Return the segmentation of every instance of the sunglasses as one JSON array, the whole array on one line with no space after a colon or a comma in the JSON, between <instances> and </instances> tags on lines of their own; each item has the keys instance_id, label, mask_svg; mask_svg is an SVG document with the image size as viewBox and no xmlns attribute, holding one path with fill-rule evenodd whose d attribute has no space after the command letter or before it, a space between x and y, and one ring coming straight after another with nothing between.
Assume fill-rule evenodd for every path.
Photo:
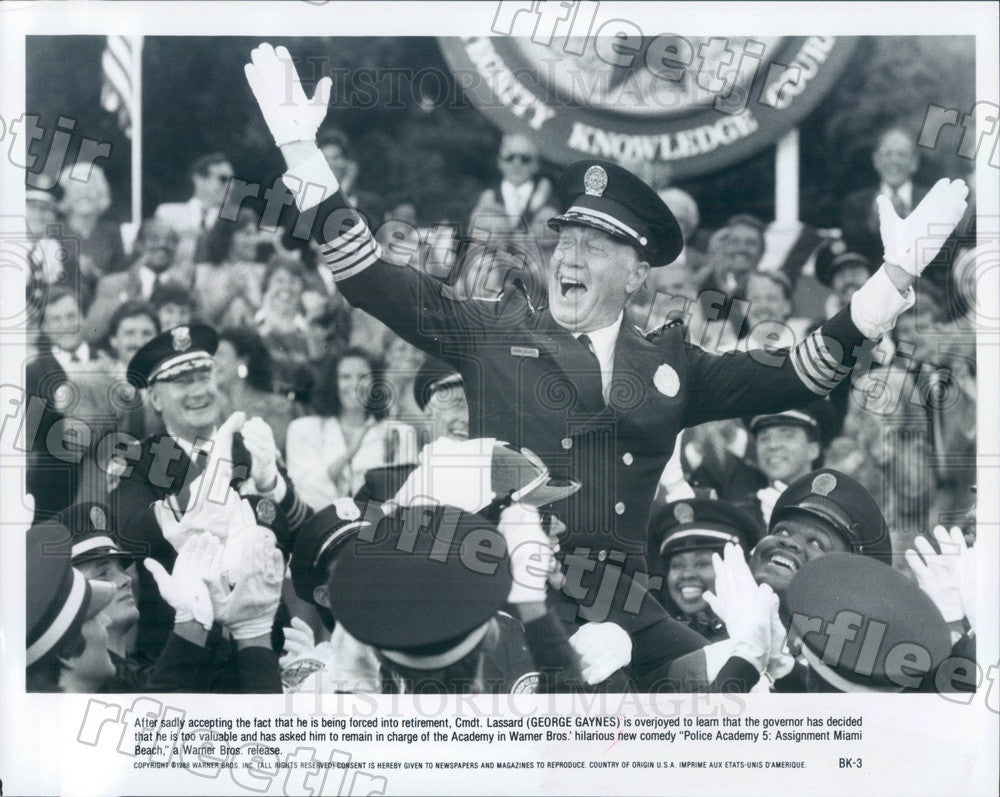
<instances>
[{"instance_id":1,"label":"sunglasses","mask_svg":"<svg viewBox=\"0 0 1000 797\"><path fill-rule=\"evenodd\" d=\"M220 183L226 183L232 180L235 175L231 173L224 173L220 174L212 174L206 175L207 179L216 181Z\"/></svg>"},{"instance_id":2,"label":"sunglasses","mask_svg":"<svg viewBox=\"0 0 1000 797\"><path fill-rule=\"evenodd\" d=\"M503 161L508 163L516 161L527 164L535 162L535 156L521 153L509 153L501 157Z\"/></svg>"}]
</instances>

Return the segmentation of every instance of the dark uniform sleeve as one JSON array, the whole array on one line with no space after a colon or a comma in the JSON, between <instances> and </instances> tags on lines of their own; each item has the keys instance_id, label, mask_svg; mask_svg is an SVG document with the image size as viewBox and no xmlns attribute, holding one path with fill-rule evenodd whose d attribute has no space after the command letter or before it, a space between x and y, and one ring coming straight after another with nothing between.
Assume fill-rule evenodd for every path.
<instances>
[{"instance_id":1,"label":"dark uniform sleeve","mask_svg":"<svg viewBox=\"0 0 1000 797\"><path fill-rule=\"evenodd\" d=\"M554 693L575 691L582 687L583 682L579 667L578 657L570 645L562 624L552 612L548 611L539 618L523 624L528 648L540 673L539 693Z\"/></svg>"},{"instance_id":2,"label":"dark uniform sleeve","mask_svg":"<svg viewBox=\"0 0 1000 797\"><path fill-rule=\"evenodd\" d=\"M483 325L485 308L489 303L461 301L448 298L443 282L406 265L396 265L383 258L383 253L367 224L355 212L350 220L343 210L349 206L341 192L337 191L318 206L313 226L324 263L330 270L339 290L352 306L363 310L379 320L412 345L435 356L447 357L442 348L447 345L454 347ZM501 311L498 304L485 310L487 315ZM338 218L345 218L344 225L331 230Z\"/></svg>"},{"instance_id":3,"label":"dark uniform sleeve","mask_svg":"<svg viewBox=\"0 0 1000 797\"><path fill-rule=\"evenodd\" d=\"M192 693L205 692L211 680L210 675L214 663L212 654L206 647L198 645L171 632L161 654L150 672L146 688L149 692L187 692Z\"/></svg>"},{"instance_id":4,"label":"dark uniform sleeve","mask_svg":"<svg viewBox=\"0 0 1000 797\"><path fill-rule=\"evenodd\" d=\"M277 654L269 648L261 647L248 647L237 650L236 659L240 692L254 694L279 693L283 691L281 676Z\"/></svg>"},{"instance_id":5,"label":"dark uniform sleeve","mask_svg":"<svg viewBox=\"0 0 1000 797\"><path fill-rule=\"evenodd\" d=\"M848 375L856 362L858 349L866 339L852 322L849 305L812 332L792 349L771 353L760 351L713 355L687 343L690 379L689 397L684 410L683 427L693 426L709 421L789 409L827 395Z\"/></svg>"}]
</instances>

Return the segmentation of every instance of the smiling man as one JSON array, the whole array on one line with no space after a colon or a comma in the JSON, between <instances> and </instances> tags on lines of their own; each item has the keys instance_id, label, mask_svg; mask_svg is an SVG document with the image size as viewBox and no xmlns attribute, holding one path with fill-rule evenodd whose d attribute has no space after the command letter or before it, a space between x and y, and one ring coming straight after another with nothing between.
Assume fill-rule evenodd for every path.
<instances>
[{"instance_id":1,"label":"smiling man","mask_svg":"<svg viewBox=\"0 0 1000 797\"><path fill-rule=\"evenodd\" d=\"M213 356L219 343L216 331L205 324L174 327L152 338L135 353L128 366L127 378L134 387L146 390L147 400L162 420L166 433L150 436L124 451L125 473L107 500L113 527L119 530L122 547L137 558L151 557L171 570L178 553L165 538L154 509L156 502L175 495L178 515L188 506L192 482L206 470L220 411ZM232 450L221 454L233 463L232 488L270 498L284 514L293 532L310 514L278 464L278 452L270 427L260 418L243 419L239 412L225 422L233 429ZM173 610L162 598L148 570L139 569L139 622L137 650L153 658L159 655L173 626Z\"/></svg>"},{"instance_id":2,"label":"smiling man","mask_svg":"<svg viewBox=\"0 0 1000 797\"><path fill-rule=\"evenodd\" d=\"M845 309L774 363L765 364L746 353L716 358L686 343L682 324L645 336L622 319L626 300L638 290L650 269L672 263L684 246L678 223L655 191L626 169L607 161L585 160L569 166L555 185L560 214L550 221L560 236L548 269L549 308L538 309L517 289L491 302L452 300L441 282L426 274L388 262L364 221L352 213L314 139L327 110L323 100L332 85L328 77L318 83L319 102L305 95L287 49L263 44L253 50L245 75L289 170L283 178L300 213L313 217L323 258L344 297L417 347L452 364L462 375L469 401L469 436L498 438L536 452L556 478L580 480L584 487L553 510L567 523L561 563L573 588L551 596L567 625L608 621L610 642L617 623L631 634L633 674L640 674L704 643L647 596L646 525L656 487L681 429L711 420L776 411L829 393L854 367L854 351L866 337L878 337L913 300L912 285L929 254L915 246L930 219L955 226L965 209L965 183L941 181L927 206L905 223L886 211L887 263Z\"/></svg>"}]
</instances>

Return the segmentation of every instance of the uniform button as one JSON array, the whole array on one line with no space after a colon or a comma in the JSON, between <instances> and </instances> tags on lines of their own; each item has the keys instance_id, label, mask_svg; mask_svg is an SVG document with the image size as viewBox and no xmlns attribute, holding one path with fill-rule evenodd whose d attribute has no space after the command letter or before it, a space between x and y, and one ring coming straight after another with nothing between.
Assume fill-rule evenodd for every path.
<instances>
[{"instance_id":1,"label":"uniform button","mask_svg":"<svg viewBox=\"0 0 1000 797\"><path fill-rule=\"evenodd\" d=\"M598 554L597 558L599 562L604 562L607 558L608 553L607 550L601 550Z\"/></svg>"},{"instance_id":2,"label":"uniform button","mask_svg":"<svg viewBox=\"0 0 1000 797\"><path fill-rule=\"evenodd\" d=\"M571 438L567 437L562 439L561 444L563 449L568 450L572 448L573 442Z\"/></svg>"},{"instance_id":3,"label":"uniform button","mask_svg":"<svg viewBox=\"0 0 1000 797\"><path fill-rule=\"evenodd\" d=\"M624 502L617 502L614 508L616 514L620 515L624 514L626 508Z\"/></svg>"},{"instance_id":4,"label":"uniform button","mask_svg":"<svg viewBox=\"0 0 1000 797\"><path fill-rule=\"evenodd\" d=\"M622 458L625 465L628 466L632 464L634 460L633 454L626 452Z\"/></svg>"}]
</instances>

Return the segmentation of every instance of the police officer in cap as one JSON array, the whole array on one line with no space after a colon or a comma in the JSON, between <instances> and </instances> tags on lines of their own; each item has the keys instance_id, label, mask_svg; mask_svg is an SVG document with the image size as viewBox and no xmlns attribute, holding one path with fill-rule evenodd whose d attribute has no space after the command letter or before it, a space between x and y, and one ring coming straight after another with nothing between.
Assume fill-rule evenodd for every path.
<instances>
[{"instance_id":1,"label":"police officer in cap","mask_svg":"<svg viewBox=\"0 0 1000 797\"><path fill-rule=\"evenodd\" d=\"M26 688L28 692L63 692L82 693L97 692L104 683L116 673L109 655L106 621L101 613L114 598L115 588L109 582L88 579L70 564L70 531L59 522L53 520L30 527L26 539Z\"/></svg>"},{"instance_id":2,"label":"police officer in cap","mask_svg":"<svg viewBox=\"0 0 1000 797\"><path fill-rule=\"evenodd\" d=\"M667 328L649 339L623 320L625 303L641 288L650 270L672 262L684 246L678 223L657 194L637 177L610 161L584 160L569 166L557 183L560 214L550 221L559 237L547 269L548 308L536 309L522 291L507 291L495 301L455 301L433 276L394 264L395 254L382 252L369 227L353 213L314 141L324 106L308 98L292 72L292 101L287 100L291 58L286 49L260 44L244 70L266 122L289 168L284 178L299 212L313 218L326 265L347 301L382 321L413 345L452 364L463 374L470 407L470 435L495 437L534 450L558 476L582 481L583 489L558 510L568 528L562 564L568 573L585 572L580 597L553 595L568 625L600 618L631 632L634 665L639 671L702 645L702 638L668 616L653 600L644 600L638 613L624 610L630 593L636 595L647 572L645 530L657 483L681 429L710 420L781 409L826 394L851 371L856 345L882 334L913 301L913 283L933 253L916 246L930 219L953 228L964 212L967 189L962 181L942 181L905 222L884 208L887 262L845 308L772 365L743 352L717 358L687 344L683 327ZM317 88L324 93L331 83L324 77Z\"/></svg>"},{"instance_id":3,"label":"police officer in cap","mask_svg":"<svg viewBox=\"0 0 1000 797\"><path fill-rule=\"evenodd\" d=\"M133 633L140 617L133 590L135 574L133 557L121 548L106 505L98 502L78 502L65 510L55 518L72 533L71 546L72 565L88 578L109 582L115 589L114 599L104 611L111 659L115 668L115 675L104 684L101 692L144 692L148 672L154 660L133 650Z\"/></svg>"},{"instance_id":4,"label":"police officer in cap","mask_svg":"<svg viewBox=\"0 0 1000 797\"><path fill-rule=\"evenodd\" d=\"M752 548L760 532L752 517L738 508L722 501L694 498L654 506L649 525L650 559L653 573L663 579L661 588L651 590L672 616L686 624L711 642L726 637L725 624L714 614L702 595L707 591L714 591L715 575L711 553L721 553L727 543L739 544L745 550Z\"/></svg>"},{"instance_id":5,"label":"police officer in cap","mask_svg":"<svg viewBox=\"0 0 1000 797\"><path fill-rule=\"evenodd\" d=\"M416 404L425 416L430 442L445 437L454 440L464 440L468 438L468 427L469 415L463 380L457 370L435 358L427 357L414 378L413 393ZM365 482L354 497L356 501L366 503L371 500L386 501L394 495L415 467L416 463L398 463L370 469L365 474Z\"/></svg>"},{"instance_id":6,"label":"police officer in cap","mask_svg":"<svg viewBox=\"0 0 1000 797\"><path fill-rule=\"evenodd\" d=\"M893 556L888 526L879 506L863 486L847 475L831 469L821 469L807 474L791 484L778 498L772 513L767 535L754 548L750 558L750 567L757 581L770 584L780 596L796 573L809 562L828 553L845 552L861 554L891 565Z\"/></svg>"},{"instance_id":7,"label":"police officer in cap","mask_svg":"<svg viewBox=\"0 0 1000 797\"><path fill-rule=\"evenodd\" d=\"M152 557L170 570L177 553L164 537L153 504L167 501L179 516L191 504L191 483L205 472L210 454L233 462L233 488L271 498L282 511L293 531L310 514L278 464L279 456L271 429L261 418L246 419L244 413L236 412L221 425L213 356L218 344L218 334L208 325L192 324L165 331L142 346L129 363L127 378L135 387L147 390L150 405L161 415L167 433L152 436L129 448L119 462L124 471L116 489L109 495L108 506L124 547L138 557ZM173 624L171 608L162 600L147 571L140 569L138 650L155 659L159 653ZM212 451L215 438L231 442L231 452Z\"/></svg>"}]
</instances>

